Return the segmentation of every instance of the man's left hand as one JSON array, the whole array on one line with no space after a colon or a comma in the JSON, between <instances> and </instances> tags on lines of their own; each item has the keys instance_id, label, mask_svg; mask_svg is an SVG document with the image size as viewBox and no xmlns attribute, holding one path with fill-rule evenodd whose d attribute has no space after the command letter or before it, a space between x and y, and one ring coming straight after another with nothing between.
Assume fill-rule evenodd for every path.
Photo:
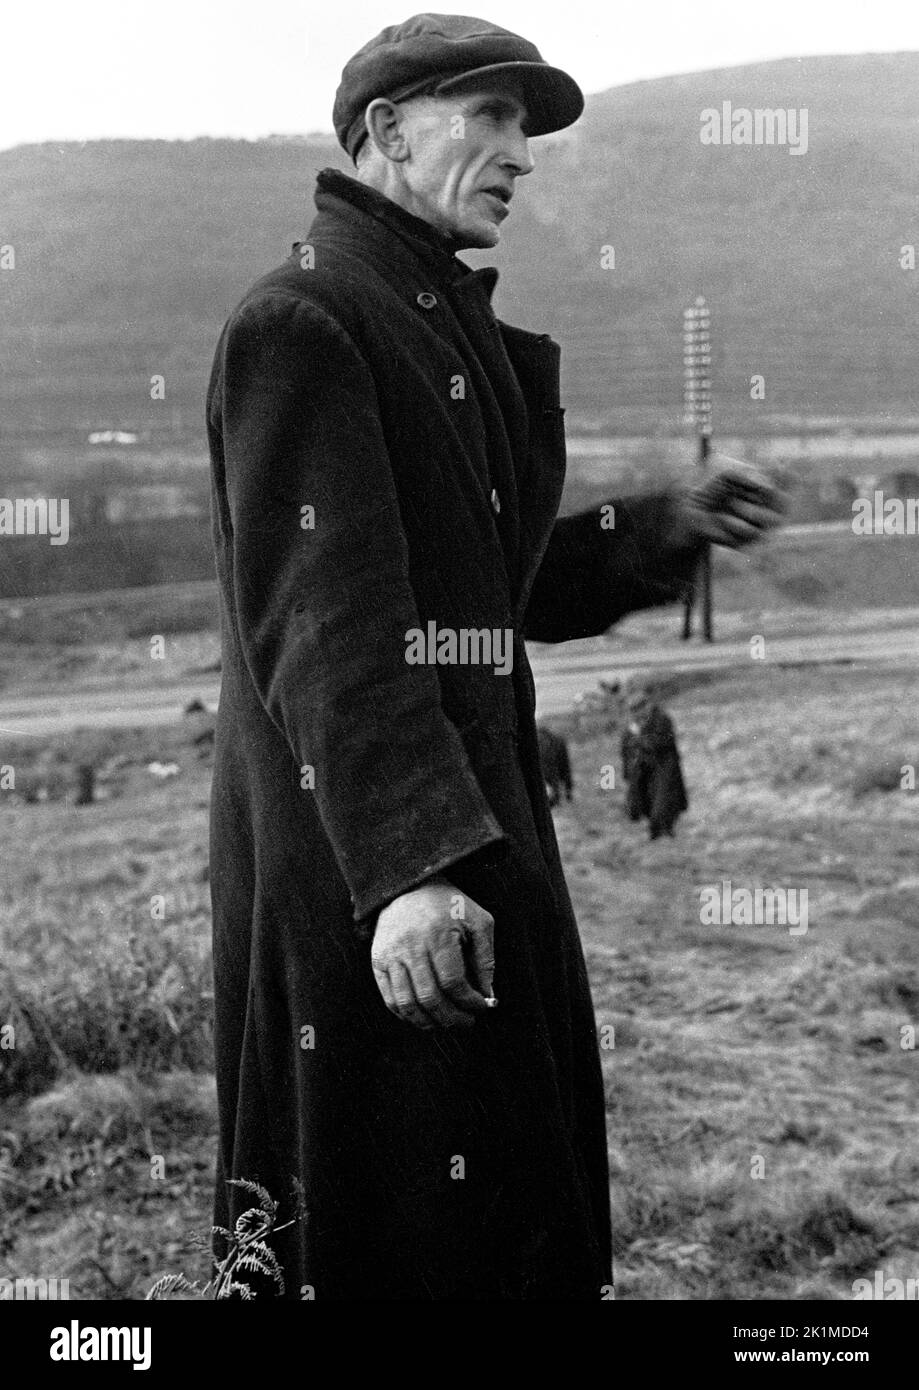
<instances>
[{"instance_id":1,"label":"man's left hand","mask_svg":"<svg viewBox=\"0 0 919 1390\"><path fill-rule=\"evenodd\" d=\"M769 476L755 467L721 454L713 454L711 460L712 472L697 486L678 494L676 526L681 544L704 541L737 549L759 539L770 530L780 525L785 508L782 495Z\"/></svg>"}]
</instances>

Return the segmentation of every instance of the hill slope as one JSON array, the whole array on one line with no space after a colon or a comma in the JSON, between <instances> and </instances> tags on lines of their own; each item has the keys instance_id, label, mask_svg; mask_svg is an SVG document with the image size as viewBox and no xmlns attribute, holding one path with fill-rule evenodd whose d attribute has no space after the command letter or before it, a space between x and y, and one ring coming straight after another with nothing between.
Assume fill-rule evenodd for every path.
<instances>
[{"instance_id":1,"label":"hill slope","mask_svg":"<svg viewBox=\"0 0 919 1390\"><path fill-rule=\"evenodd\" d=\"M634 84L592 97L577 128L535 143L538 170L522 184L497 253L469 253L469 262L501 267L495 306L507 320L554 333L565 349L565 397L571 424L646 429L679 425L681 381L680 312L700 292L707 296L716 321L715 420L738 429L803 415L857 418L918 415L912 343L919 273L899 265L900 247L919 243L915 174L919 129L919 53L791 60ZM310 223L314 173L324 165L348 166L330 136L300 140L151 142L114 141L21 147L0 154L0 243L15 246L16 270L0 272L0 417L5 438L38 429L72 434L104 424L198 431L211 354L222 320L249 282L281 259ZM808 108L808 152L794 157L786 147L702 145L699 114L726 101L735 107ZM166 377L166 401L150 400L150 377ZM750 400L750 376L765 376L766 400ZM600 267L602 246L615 246L615 270Z\"/></svg>"}]
</instances>

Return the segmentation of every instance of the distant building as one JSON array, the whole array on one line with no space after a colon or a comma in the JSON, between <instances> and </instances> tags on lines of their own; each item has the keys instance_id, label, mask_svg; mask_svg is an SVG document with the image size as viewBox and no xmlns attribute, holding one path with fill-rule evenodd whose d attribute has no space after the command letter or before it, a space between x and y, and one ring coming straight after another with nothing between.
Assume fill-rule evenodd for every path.
<instances>
[{"instance_id":1,"label":"distant building","mask_svg":"<svg viewBox=\"0 0 919 1390\"><path fill-rule=\"evenodd\" d=\"M139 436L135 433L118 430L102 430L91 432L88 436L88 443L93 445L106 444L131 445L136 444Z\"/></svg>"},{"instance_id":2,"label":"distant building","mask_svg":"<svg viewBox=\"0 0 919 1390\"><path fill-rule=\"evenodd\" d=\"M116 487L107 491L105 499L106 520L111 524L116 524L165 518L194 517L205 514L208 508L208 498L204 495L198 496L182 486L175 484L163 484L132 487Z\"/></svg>"}]
</instances>

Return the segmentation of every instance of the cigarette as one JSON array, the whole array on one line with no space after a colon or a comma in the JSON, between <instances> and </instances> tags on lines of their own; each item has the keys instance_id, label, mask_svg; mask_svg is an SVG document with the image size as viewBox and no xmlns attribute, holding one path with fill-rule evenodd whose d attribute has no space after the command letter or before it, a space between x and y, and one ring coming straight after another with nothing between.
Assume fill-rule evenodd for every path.
<instances>
[{"instance_id":1,"label":"cigarette","mask_svg":"<svg viewBox=\"0 0 919 1390\"><path fill-rule=\"evenodd\" d=\"M498 1001L496 997L492 996L490 997L484 997L484 1001L487 1007L492 1008L496 1007L498 1005Z\"/></svg>"}]
</instances>

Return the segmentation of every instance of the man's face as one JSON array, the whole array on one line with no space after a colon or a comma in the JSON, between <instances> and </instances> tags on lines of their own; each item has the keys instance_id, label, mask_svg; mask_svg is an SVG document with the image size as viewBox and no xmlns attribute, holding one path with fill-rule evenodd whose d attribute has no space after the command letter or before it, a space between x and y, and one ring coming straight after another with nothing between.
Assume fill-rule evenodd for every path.
<instances>
[{"instance_id":1,"label":"man's face","mask_svg":"<svg viewBox=\"0 0 919 1390\"><path fill-rule=\"evenodd\" d=\"M500 239L500 225L507 216L516 178L533 170L525 129L526 109L514 90L482 86L453 95L421 98L403 104L409 156L400 167L413 212L456 239L460 248L493 247Z\"/></svg>"}]
</instances>

